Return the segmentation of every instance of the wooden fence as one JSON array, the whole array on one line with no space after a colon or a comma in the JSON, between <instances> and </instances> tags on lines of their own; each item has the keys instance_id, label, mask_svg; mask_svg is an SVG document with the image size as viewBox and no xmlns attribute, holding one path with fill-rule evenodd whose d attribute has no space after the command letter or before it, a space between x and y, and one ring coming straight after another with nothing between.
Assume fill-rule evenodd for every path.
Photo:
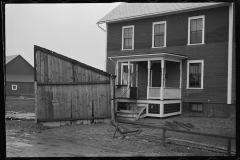
<instances>
[{"instance_id":1,"label":"wooden fence","mask_svg":"<svg viewBox=\"0 0 240 160\"><path fill-rule=\"evenodd\" d=\"M35 73L35 89L36 105L35 103L36 120L37 122L42 121L67 120L87 119L96 118L111 118L111 87L110 85L111 75L107 73L69 58L64 56L40 47L34 45Z\"/></svg>"}]
</instances>

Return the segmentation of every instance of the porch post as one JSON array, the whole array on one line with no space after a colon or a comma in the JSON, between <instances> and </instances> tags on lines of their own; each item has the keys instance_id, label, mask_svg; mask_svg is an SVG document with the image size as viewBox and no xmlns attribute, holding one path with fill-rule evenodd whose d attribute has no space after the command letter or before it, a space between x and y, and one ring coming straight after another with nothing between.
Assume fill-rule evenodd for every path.
<instances>
[{"instance_id":1,"label":"porch post","mask_svg":"<svg viewBox=\"0 0 240 160\"><path fill-rule=\"evenodd\" d=\"M161 61L161 88L160 93L161 91L160 96L160 100L163 100L164 98L163 94L164 88L164 73L165 61L163 58Z\"/></svg>"},{"instance_id":2,"label":"porch post","mask_svg":"<svg viewBox=\"0 0 240 160\"><path fill-rule=\"evenodd\" d=\"M147 99L149 99L149 93L150 79L150 74L151 62L152 61L148 60L148 74L147 87Z\"/></svg>"},{"instance_id":3,"label":"porch post","mask_svg":"<svg viewBox=\"0 0 240 160\"><path fill-rule=\"evenodd\" d=\"M181 100L181 96L182 88L181 90L182 86L182 62L180 62L180 87L179 85L180 91L180 98Z\"/></svg>"},{"instance_id":4,"label":"porch post","mask_svg":"<svg viewBox=\"0 0 240 160\"><path fill-rule=\"evenodd\" d=\"M115 67L115 75L117 76L115 80L115 84L118 85L118 77L119 79L118 74L118 64L120 63L116 62Z\"/></svg>"},{"instance_id":5,"label":"porch post","mask_svg":"<svg viewBox=\"0 0 240 160\"><path fill-rule=\"evenodd\" d=\"M130 61L128 61L128 89L130 86L130 82L131 68Z\"/></svg>"},{"instance_id":6,"label":"porch post","mask_svg":"<svg viewBox=\"0 0 240 160\"><path fill-rule=\"evenodd\" d=\"M136 64L136 81L137 93L137 99L138 97L138 64Z\"/></svg>"}]
</instances>

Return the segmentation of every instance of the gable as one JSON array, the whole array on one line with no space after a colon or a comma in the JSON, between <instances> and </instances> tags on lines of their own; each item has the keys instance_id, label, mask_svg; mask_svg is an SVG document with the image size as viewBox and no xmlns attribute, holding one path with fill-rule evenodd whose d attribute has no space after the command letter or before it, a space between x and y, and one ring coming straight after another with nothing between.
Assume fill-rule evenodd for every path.
<instances>
[{"instance_id":1,"label":"gable","mask_svg":"<svg viewBox=\"0 0 240 160\"><path fill-rule=\"evenodd\" d=\"M6 64L6 74L30 74L34 75L34 70L32 66L23 58L20 55L18 56L10 61L10 62Z\"/></svg>"}]
</instances>

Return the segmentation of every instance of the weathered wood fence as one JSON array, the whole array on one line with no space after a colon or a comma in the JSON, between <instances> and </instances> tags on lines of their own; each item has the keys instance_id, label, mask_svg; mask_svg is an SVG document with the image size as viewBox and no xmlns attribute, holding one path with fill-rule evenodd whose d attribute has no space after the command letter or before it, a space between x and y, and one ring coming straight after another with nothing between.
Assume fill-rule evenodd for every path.
<instances>
[{"instance_id":1,"label":"weathered wood fence","mask_svg":"<svg viewBox=\"0 0 240 160\"><path fill-rule=\"evenodd\" d=\"M112 75L105 72L92 67L72 59L40 47L34 45L34 56L35 78L35 102L36 122L45 121L77 120L101 118L111 118L111 89L110 82L112 79Z\"/></svg>"}]
</instances>

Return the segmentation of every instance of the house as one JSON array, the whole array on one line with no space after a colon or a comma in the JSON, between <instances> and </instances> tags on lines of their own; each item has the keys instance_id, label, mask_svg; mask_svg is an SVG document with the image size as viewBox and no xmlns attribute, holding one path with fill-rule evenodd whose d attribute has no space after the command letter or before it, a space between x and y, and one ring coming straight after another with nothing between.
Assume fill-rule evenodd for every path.
<instances>
[{"instance_id":1,"label":"house","mask_svg":"<svg viewBox=\"0 0 240 160\"><path fill-rule=\"evenodd\" d=\"M116 82L116 100L117 104L116 111L117 115L122 115L128 117L142 117L146 116L155 117L167 117L184 113L202 116L214 116L227 117L235 114L236 89L235 48L235 38L234 3L122 3L97 22L97 25L106 23L106 72L117 75Z\"/></svg>"},{"instance_id":2,"label":"house","mask_svg":"<svg viewBox=\"0 0 240 160\"><path fill-rule=\"evenodd\" d=\"M34 96L34 70L33 66L26 61L21 55L13 55L9 56L6 56L6 81L6 87L5 92L6 90L6 96Z\"/></svg>"}]
</instances>

